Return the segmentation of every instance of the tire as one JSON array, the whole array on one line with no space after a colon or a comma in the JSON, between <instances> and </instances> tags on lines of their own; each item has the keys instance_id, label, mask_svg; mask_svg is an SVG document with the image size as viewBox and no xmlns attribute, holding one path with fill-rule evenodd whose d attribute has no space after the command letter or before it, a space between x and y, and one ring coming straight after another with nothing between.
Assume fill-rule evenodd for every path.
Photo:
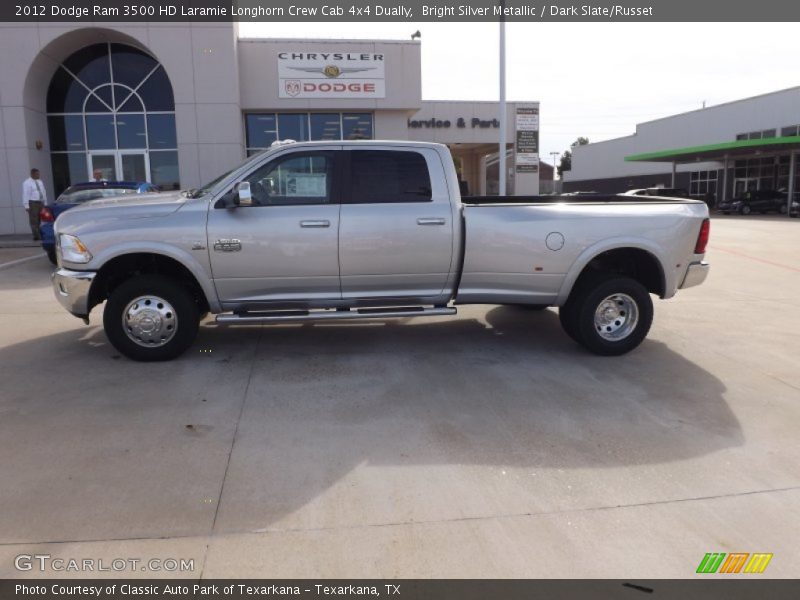
<instances>
[{"instance_id":1,"label":"tire","mask_svg":"<svg viewBox=\"0 0 800 600\"><path fill-rule=\"evenodd\" d=\"M45 250L46 253L49 261L54 265L57 265L57 258L55 248L47 247Z\"/></svg>"},{"instance_id":2,"label":"tire","mask_svg":"<svg viewBox=\"0 0 800 600\"><path fill-rule=\"evenodd\" d=\"M172 360L187 350L194 340L198 331L199 313L196 303L189 291L174 281L159 275L146 274L134 277L120 284L111 294L106 304L103 317L105 332L113 347L130 359L143 362Z\"/></svg>"},{"instance_id":3,"label":"tire","mask_svg":"<svg viewBox=\"0 0 800 600\"><path fill-rule=\"evenodd\" d=\"M728 215L730 215L730 211L723 211L722 210L723 214Z\"/></svg>"},{"instance_id":4,"label":"tire","mask_svg":"<svg viewBox=\"0 0 800 600\"><path fill-rule=\"evenodd\" d=\"M779 214L784 215L787 213L787 209L786 205L780 205L779 209L778 210Z\"/></svg>"},{"instance_id":5,"label":"tire","mask_svg":"<svg viewBox=\"0 0 800 600\"><path fill-rule=\"evenodd\" d=\"M587 349L596 354L604 356L615 356L627 353L635 348L643 341L650 329L653 317L653 307L651 298L647 290L638 282L632 279L607 273L604 278L595 278L576 289L568 302L569 307L562 323L567 333ZM575 335L570 334L570 327Z\"/></svg>"},{"instance_id":6,"label":"tire","mask_svg":"<svg viewBox=\"0 0 800 600\"><path fill-rule=\"evenodd\" d=\"M577 321L577 314L575 308L575 303L568 300L565 304L559 307L559 320L563 330L574 341L578 343L582 343L578 334Z\"/></svg>"},{"instance_id":7,"label":"tire","mask_svg":"<svg viewBox=\"0 0 800 600\"><path fill-rule=\"evenodd\" d=\"M749 205L744 205L739 209L739 213L742 215L749 215L752 211L752 210Z\"/></svg>"}]
</instances>

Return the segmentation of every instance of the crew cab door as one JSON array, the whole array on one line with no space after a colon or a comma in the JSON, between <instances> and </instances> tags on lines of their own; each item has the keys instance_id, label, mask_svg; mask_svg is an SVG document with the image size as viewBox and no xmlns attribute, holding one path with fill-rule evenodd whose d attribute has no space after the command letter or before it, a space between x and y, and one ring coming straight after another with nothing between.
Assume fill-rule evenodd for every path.
<instances>
[{"instance_id":1,"label":"crew cab door","mask_svg":"<svg viewBox=\"0 0 800 600\"><path fill-rule=\"evenodd\" d=\"M447 283L453 256L453 215L443 167L438 153L434 149L392 146L367 146L342 152L344 160L339 250L342 296L346 299L394 298L403 299L418 299L440 297Z\"/></svg>"},{"instance_id":2,"label":"crew cab door","mask_svg":"<svg viewBox=\"0 0 800 600\"><path fill-rule=\"evenodd\" d=\"M308 301L340 298L338 252L339 209L335 176L336 150L317 150L281 153L240 180L250 182L253 205L230 208L213 208L209 211L208 230L208 248L215 285L224 308L233 309L279 301Z\"/></svg>"}]
</instances>

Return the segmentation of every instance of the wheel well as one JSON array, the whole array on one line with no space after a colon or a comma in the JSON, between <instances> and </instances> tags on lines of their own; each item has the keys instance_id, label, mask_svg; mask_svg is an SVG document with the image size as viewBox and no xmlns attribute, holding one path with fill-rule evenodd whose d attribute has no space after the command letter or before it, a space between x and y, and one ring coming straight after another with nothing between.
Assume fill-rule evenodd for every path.
<instances>
[{"instance_id":1,"label":"wheel well","mask_svg":"<svg viewBox=\"0 0 800 600\"><path fill-rule=\"evenodd\" d=\"M161 274L184 285L196 300L201 313L209 311L208 301L200 285L194 276L186 267L176 260L163 255L148 253L134 253L119 256L112 259L102 266L95 277L91 288L89 300L89 310L106 299L120 284L134 276L145 274Z\"/></svg>"},{"instance_id":2,"label":"wheel well","mask_svg":"<svg viewBox=\"0 0 800 600\"><path fill-rule=\"evenodd\" d=\"M598 272L608 272L629 277L639 282L651 293L663 297L665 293L666 286L664 272L659 260L648 251L637 248L618 248L601 253L593 258L583 269L576 282L574 289L581 280Z\"/></svg>"}]
</instances>

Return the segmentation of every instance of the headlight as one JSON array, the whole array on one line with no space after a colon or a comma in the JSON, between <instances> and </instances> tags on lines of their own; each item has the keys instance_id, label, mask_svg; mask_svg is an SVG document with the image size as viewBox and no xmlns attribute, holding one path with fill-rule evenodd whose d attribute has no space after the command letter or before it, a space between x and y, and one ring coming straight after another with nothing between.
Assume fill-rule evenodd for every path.
<instances>
[{"instance_id":1,"label":"headlight","mask_svg":"<svg viewBox=\"0 0 800 600\"><path fill-rule=\"evenodd\" d=\"M59 250L64 261L76 263L87 263L92 260L92 255L84 244L75 236L64 234L59 234Z\"/></svg>"}]
</instances>

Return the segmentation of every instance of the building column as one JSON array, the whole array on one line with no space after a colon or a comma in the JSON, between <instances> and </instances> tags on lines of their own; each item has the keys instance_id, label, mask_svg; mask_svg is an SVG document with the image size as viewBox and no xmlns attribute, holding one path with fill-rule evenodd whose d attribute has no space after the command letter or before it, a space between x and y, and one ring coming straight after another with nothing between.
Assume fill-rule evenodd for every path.
<instances>
[{"instance_id":1,"label":"building column","mask_svg":"<svg viewBox=\"0 0 800 600\"><path fill-rule=\"evenodd\" d=\"M676 162L674 161L672 162L671 183L671 187L674 189L676 185Z\"/></svg>"},{"instance_id":2,"label":"building column","mask_svg":"<svg viewBox=\"0 0 800 600\"><path fill-rule=\"evenodd\" d=\"M724 155L723 166L723 175L722 194L721 198L718 202L723 202L727 200L728 174L729 166L729 162L728 155Z\"/></svg>"},{"instance_id":3,"label":"building column","mask_svg":"<svg viewBox=\"0 0 800 600\"><path fill-rule=\"evenodd\" d=\"M794 196L795 188L796 160L796 153L793 149L790 153L790 158L789 181L788 186L787 209L787 217L791 214L792 205Z\"/></svg>"}]
</instances>

